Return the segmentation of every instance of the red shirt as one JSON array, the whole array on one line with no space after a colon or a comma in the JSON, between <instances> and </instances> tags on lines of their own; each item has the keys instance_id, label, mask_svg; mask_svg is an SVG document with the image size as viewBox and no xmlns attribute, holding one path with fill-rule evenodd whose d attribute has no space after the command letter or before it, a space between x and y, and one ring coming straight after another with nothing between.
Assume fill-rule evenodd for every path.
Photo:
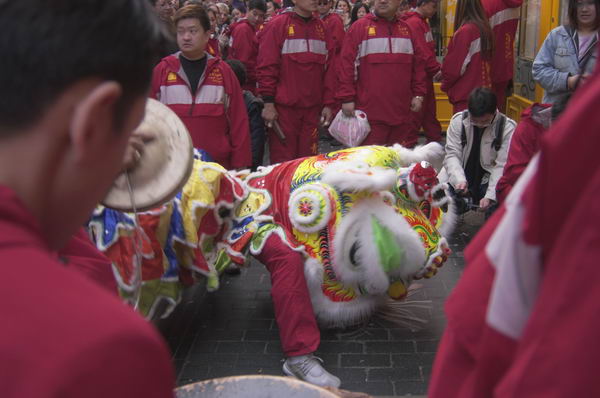
<instances>
[{"instance_id":1,"label":"red shirt","mask_svg":"<svg viewBox=\"0 0 600 398\"><path fill-rule=\"evenodd\" d=\"M478 87L491 87L490 62L482 58L480 33L476 25L469 23L464 23L455 33L448 46L448 51L444 59L442 66L442 74L441 89L448 94L449 99L452 104L462 102L466 102L472 90Z\"/></svg>"},{"instance_id":2,"label":"red shirt","mask_svg":"<svg viewBox=\"0 0 600 398\"><path fill-rule=\"evenodd\" d=\"M188 81L179 60L179 52L164 58L154 69L152 83L151 96L170 107L181 119L188 129L195 147L205 149L217 163L228 169L242 168L251 166L250 138L248 117L239 82L230 67L219 58L209 57L204 74L201 78L194 97Z\"/></svg>"},{"instance_id":3,"label":"red shirt","mask_svg":"<svg viewBox=\"0 0 600 398\"><path fill-rule=\"evenodd\" d=\"M76 269L59 261L57 255L49 250L33 217L10 189L0 186L0 266L2 274L2 288L0 292L0 311L3 321L0 330L0 389L2 398L44 397L128 398L136 396L151 397L173 397L174 375L168 350L161 338L144 319L122 303L118 298L84 276Z\"/></svg>"},{"instance_id":4,"label":"red shirt","mask_svg":"<svg viewBox=\"0 0 600 398\"><path fill-rule=\"evenodd\" d=\"M355 102L355 107L366 112L369 121L377 121L392 125L399 125L411 120L410 104L413 96L426 96L426 77L421 54L410 29L406 23L398 19L391 21L369 14L354 23L346 34L342 50L339 75L339 83L336 98L343 102Z\"/></svg>"},{"instance_id":5,"label":"red shirt","mask_svg":"<svg viewBox=\"0 0 600 398\"><path fill-rule=\"evenodd\" d=\"M111 261L93 244L88 235L85 228L81 228L58 254L62 258L67 260L69 266L75 267L81 272L95 282L106 289L113 294L118 295L118 290L113 271Z\"/></svg>"}]
</instances>

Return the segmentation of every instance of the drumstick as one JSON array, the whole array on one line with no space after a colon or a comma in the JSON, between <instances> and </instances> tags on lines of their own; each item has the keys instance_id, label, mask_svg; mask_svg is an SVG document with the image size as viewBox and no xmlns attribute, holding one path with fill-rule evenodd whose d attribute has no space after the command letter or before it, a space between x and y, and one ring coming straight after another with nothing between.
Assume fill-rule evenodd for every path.
<instances>
[{"instance_id":1,"label":"drumstick","mask_svg":"<svg viewBox=\"0 0 600 398\"><path fill-rule=\"evenodd\" d=\"M282 143L285 145L286 139L286 137L280 126L278 122L278 120L274 120L272 125L273 129Z\"/></svg>"}]
</instances>

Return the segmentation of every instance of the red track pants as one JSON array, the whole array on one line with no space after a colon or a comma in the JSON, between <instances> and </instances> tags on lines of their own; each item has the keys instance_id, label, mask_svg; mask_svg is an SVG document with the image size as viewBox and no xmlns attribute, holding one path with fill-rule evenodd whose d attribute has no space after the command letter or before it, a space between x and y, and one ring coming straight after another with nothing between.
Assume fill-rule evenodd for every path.
<instances>
[{"instance_id":1,"label":"red track pants","mask_svg":"<svg viewBox=\"0 0 600 398\"><path fill-rule=\"evenodd\" d=\"M276 104L276 109L278 113L278 119L280 126L286 137L285 144L280 140L272 129L269 129L269 140L270 160L272 164L286 161L302 157L311 156L318 154L318 133L317 129L320 118L321 106L306 108L290 107Z\"/></svg>"},{"instance_id":2,"label":"red track pants","mask_svg":"<svg viewBox=\"0 0 600 398\"><path fill-rule=\"evenodd\" d=\"M503 82L493 82L492 87L492 91L496 94L497 100L497 106L499 110L503 113L505 113L506 107L506 92L509 82L508 80Z\"/></svg>"},{"instance_id":3,"label":"red track pants","mask_svg":"<svg viewBox=\"0 0 600 398\"><path fill-rule=\"evenodd\" d=\"M364 141L361 145L385 145L400 144L405 147L410 148L414 147L417 142L417 137L414 133L414 129L411 122L406 123L404 124L391 126L380 122L370 122L371 131Z\"/></svg>"},{"instance_id":4,"label":"red track pants","mask_svg":"<svg viewBox=\"0 0 600 398\"><path fill-rule=\"evenodd\" d=\"M274 303L275 315L279 330L283 351L286 357L309 354L317 350L320 342L320 332L316 322L304 274L304 258L301 254L293 250L283 242L279 236L272 234L268 239L261 254L255 257L266 266L271 276L271 295Z\"/></svg>"},{"instance_id":5,"label":"red track pants","mask_svg":"<svg viewBox=\"0 0 600 398\"><path fill-rule=\"evenodd\" d=\"M432 79L428 83L427 93L424 99L422 107L419 112L411 112L413 119L415 130L417 134L422 127L427 141L428 142L434 141L439 142L441 139L441 126L437 118L436 111L436 105L434 88Z\"/></svg>"}]
</instances>

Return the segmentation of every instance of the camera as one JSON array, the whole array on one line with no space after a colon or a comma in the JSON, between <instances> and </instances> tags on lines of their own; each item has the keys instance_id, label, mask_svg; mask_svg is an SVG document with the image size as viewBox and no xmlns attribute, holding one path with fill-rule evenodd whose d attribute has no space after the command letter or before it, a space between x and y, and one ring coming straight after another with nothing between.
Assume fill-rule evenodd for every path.
<instances>
[{"instance_id":1,"label":"camera","mask_svg":"<svg viewBox=\"0 0 600 398\"><path fill-rule=\"evenodd\" d=\"M466 191L458 191L453 188L450 184L449 187L450 194L455 203L456 209L457 214L461 215L471 210L474 210L479 208L478 204L475 204L473 198L468 190Z\"/></svg>"}]
</instances>

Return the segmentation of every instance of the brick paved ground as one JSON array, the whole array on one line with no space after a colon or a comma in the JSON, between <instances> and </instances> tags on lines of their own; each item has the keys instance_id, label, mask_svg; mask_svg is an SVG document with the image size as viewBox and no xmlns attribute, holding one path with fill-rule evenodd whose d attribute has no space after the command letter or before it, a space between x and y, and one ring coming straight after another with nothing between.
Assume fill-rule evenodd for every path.
<instances>
[{"instance_id":1,"label":"brick paved ground","mask_svg":"<svg viewBox=\"0 0 600 398\"><path fill-rule=\"evenodd\" d=\"M270 275L261 264L254 260L239 276L223 276L221 289L214 293L206 293L202 284L190 289L179 306L169 319L157 323L171 347L180 385L211 378L245 374L263 374L282 375L282 354L270 294ZM414 299L431 300L431 308L427 310L428 323L419 331L396 327L376 318L365 326L348 330L322 330L322 341L317 354L324 359L327 369L341 378L343 388L383 396L398 396L410 394L425 394L437 345L445 325L443 302L461 275L464 266L463 249L483 221L481 215L470 213L459 226L449 241L454 252L438 275L424 283Z\"/></svg>"}]
</instances>

